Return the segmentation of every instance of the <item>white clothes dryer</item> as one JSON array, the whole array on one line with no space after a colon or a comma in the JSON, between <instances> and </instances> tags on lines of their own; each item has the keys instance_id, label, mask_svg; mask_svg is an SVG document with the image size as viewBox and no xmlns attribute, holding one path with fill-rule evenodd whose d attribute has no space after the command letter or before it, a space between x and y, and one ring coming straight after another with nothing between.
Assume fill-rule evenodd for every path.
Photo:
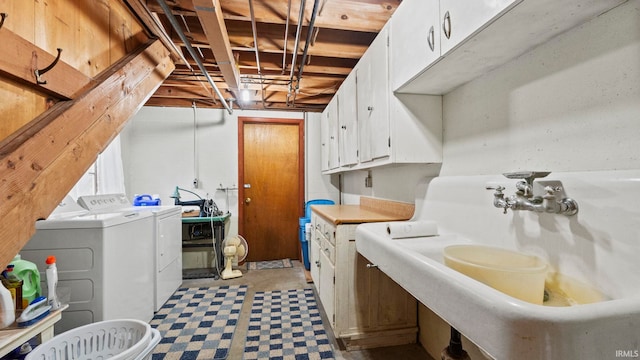
<instances>
[{"instance_id":1,"label":"white clothes dryer","mask_svg":"<svg viewBox=\"0 0 640 360\"><path fill-rule=\"evenodd\" d=\"M144 212L148 212L152 214L154 221L154 283L155 287L154 296L154 311L158 311L182 284L182 210L180 206L135 206L128 209L129 211Z\"/></svg>"},{"instance_id":2,"label":"white clothes dryer","mask_svg":"<svg viewBox=\"0 0 640 360\"><path fill-rule=\"evenodd\" d=\"M133 206L124 194L110 194L107 195L81 196L78 200L78 204L94 213L105 212L139 212L150 213L153 217L153 255L154 311L158 311L182 283L182 210L181 206L170 205L166 206Z\"/></svg>"}]
</instances>

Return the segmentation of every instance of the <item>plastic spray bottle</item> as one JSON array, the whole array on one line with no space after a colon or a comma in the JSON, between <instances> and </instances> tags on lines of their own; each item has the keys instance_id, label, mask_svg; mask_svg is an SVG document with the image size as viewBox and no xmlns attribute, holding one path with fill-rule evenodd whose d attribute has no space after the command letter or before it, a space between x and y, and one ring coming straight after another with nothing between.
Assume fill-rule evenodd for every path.
<instances>
[{"instance_id":1,"label":"plastic spray bottle","mask_svg":"<svg viewBox=\"0 0 640 360\"><path fill-rule=\"evenodd\" d=\"M55 256L48 256L46 260L47 267L45 272L46 276L48 294L47 292L48 300L48 304L52 306L52 310L58 310L61 306L60 302L57 296L57 290L58 276Z\"/></svg>"}]
</instances>

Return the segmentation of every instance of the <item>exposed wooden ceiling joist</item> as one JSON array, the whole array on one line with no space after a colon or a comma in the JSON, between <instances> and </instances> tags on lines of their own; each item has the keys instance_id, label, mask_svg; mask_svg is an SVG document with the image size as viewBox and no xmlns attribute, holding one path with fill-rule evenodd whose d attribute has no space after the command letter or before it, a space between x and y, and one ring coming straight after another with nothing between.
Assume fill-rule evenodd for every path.
<instances>
[{"instance_id":1,"label":"exposed wooden ceiling joist","mask_svg":"<svg viewBox=\"0 0 640 360\"><path fill-rule=\"evenodd\" d=\"M220 5L219 0L193 0L193 5L208 44L212 50L215 58L215 61L227 84L232 93L236 94L240 81L240 77L235 62L229 41L227 30Z\"/></svg>"},{"instance_id":2,"label":"exposed wooden ceiling joist","mask_svg":"<svg viewBox=\"0 0 640 360\"><path fill-rule=\"evenodd\" d=\"M192 47L196 49L209 75L218 87L230 98L237 99L237 89L247 87L260 90L253 103L239 105L243 108L259 108L263 106L274 109L321 111L328 102L398 6L402 0L320 0L318 14L314 22L314 28L298 92L295 96L295 102L288 103L286 94L290 91L291 80L290 75L299 13L300 0L252 0L256 26L256 39L255 44L251 20L249 0L167 0L173 15L180 20L184 32ZM159 106L190 106L194 101L210 107L222 107L203 98L209 91L202 86L202 77L179 63L174 72L147 104ZM185 46L171 27L156 0L128 0L133 1L146 1L147 8L157 16L171 39L179 47ZM301 44L295 61L297 75L313 8L314 0L307 0L300 34ZM261 75L268 80L257 83L258 72L256 56L260 61ZM192 68L196 62L185 53L185 58ZM187 82L187 86L179 86L180 82ZM235 77L228 73L235 69Z\"/></svg>"}]
</instances>

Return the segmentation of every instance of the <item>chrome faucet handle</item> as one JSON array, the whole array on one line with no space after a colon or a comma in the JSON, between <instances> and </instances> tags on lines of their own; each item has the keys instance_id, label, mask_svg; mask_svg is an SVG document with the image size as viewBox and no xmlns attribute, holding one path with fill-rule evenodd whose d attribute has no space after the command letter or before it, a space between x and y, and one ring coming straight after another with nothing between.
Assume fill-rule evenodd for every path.
<instances>
[{"instance_id":1,"label":"chrome faucet handle","mask_svg":"<svg viewBox=\"0 0 640 360\"><path fill-rule=\"evenodd\" d=\"M545 186L544 188L545 194L550 195L552 195L563 190L564 189L560 186Z\"/></svg>"},{"instance_id":2,"label":"chrome faucet handle","mask_svg":"<svg viewBox=\"0 0 640 360\"><path fill-rule=\"evenodd\" d=\"M496 193L501 194L505 189L506 188L500 185L495 185L497 186L491 185L486 185L486 190L496 190Z\"/></svg>"}]
</instances>

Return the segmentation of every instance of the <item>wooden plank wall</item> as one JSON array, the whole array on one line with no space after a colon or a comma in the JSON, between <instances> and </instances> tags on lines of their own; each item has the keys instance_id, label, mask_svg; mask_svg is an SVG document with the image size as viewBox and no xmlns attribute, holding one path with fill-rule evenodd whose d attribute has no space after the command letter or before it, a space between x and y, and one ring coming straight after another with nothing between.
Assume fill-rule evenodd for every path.
<instances>
[{"instance_id":1,"label":"wooden plank wall","mask_svg":"<svg viewBox=\"0 0 640 360\"><path fill-rule=\"evenodd\" d=\"M15 51L7 50L0 55L0 267L4 268L35 232L35 221L49 214L107 145L176 67L168 51L158 40L150 40L144 29L120 0L0 0L0 12L8 15L0 31L0 41L15 46ZM56 48L62 48L61 63L43 77L49 83L38 86L31 77L31 71L9 71L14 69L45 68L48 64L35 64L39 58L44 62L57 54ZM31 64L22 64L25 51L29 44L33 45ZM87 79L84 84L63 84L67 79ZM46 99L53 96L59 101L52 108L47 108ZM8 56L6 52L13 52L15 56Z\"/></svg>"},{"instance_id":2,"label":"wooden plank wall","mask_svg":"<svg viewBox=\"0 0 640 360\"><path fill-rule=\"evenodd\" d=\"M57 54L57 47L62 49L61 60L70 65L87 76L94 77L147 40L143 29L120 1L111 0L0 0L0 12L8 14L3 26L38 47L53 55ZM47 87L38 88L26 87L13 79L0 78L0 141L42 113L46 110ZM41 69L49 65L45 63L36 65Z\"/></svg>"}]
</instances>

